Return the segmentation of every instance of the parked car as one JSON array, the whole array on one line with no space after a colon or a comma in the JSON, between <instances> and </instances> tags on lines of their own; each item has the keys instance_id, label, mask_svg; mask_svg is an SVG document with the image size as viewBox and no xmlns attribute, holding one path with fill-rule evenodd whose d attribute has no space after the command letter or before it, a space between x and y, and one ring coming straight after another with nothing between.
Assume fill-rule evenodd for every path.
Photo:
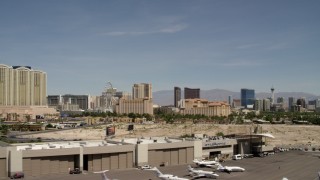
<instances>
[{"instance_id":1,"label":"parked car","mask_svg":"<svg viewBox=\"0 0 320 180\"><path fill-rule=\"evenodd\" d=\"M153 168L149 165L144 165L139 168L142 170L149 169Z\"/></svg>"},{"instance_id":2,"label":"parked car","mask_svg":"<svg viewBox=\"0 0 320 180\"><path fill-rule=\"evenodd\" d=\"M15 173L9 178L13 179L17 179L24 178L24 173L22 172L17 172Z\"/></svg>"},{"instance_id":3,"label":"parked car","mask_svg":"<svg viewBox=\"0 0 320 180\"><path fill-rule=\"evenodd\" d=\"M69 174L80 174L83 172L78 168L73 169L75 170L71 170L70 169Z\"/></svg>"},{"instance_id":4,"label":"parked car","mask_svg":"<svg viewBox=\"0 0 320 180\"><path fill-rule=\"evenodd\" d=\"M241 154L235 154L237 155L233 155L232 158L234 160L241 160L243 158Z\"/></svg>"}]
</instances>

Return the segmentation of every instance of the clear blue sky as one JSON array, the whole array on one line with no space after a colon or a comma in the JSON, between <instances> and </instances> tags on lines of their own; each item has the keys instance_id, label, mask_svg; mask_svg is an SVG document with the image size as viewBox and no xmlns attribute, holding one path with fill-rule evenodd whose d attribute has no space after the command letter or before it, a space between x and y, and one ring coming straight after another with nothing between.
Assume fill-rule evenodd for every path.
<instances>
[{"instance_id":1,"label":"clear blue sky","mask_svg":"<svg viewBox=\"0 0 320 180\"><path fill-rule=\"evenodd\" d=\"M174 86L200 88L205 90L217 88L238 91L242 88L252 88L259 92L268 92L272 85L279 91L302 91L320 95L320 0L314 0L204 0L147 0L143 1L133 0L32 0L26 1L2 0L0 4L0 63L8 65L28 65L48 73L48 95L65 93L100 95L109 80L117 90L130 91L133 83L152 83L154 91L173 89Z\"/></svg>"}]
</instances>

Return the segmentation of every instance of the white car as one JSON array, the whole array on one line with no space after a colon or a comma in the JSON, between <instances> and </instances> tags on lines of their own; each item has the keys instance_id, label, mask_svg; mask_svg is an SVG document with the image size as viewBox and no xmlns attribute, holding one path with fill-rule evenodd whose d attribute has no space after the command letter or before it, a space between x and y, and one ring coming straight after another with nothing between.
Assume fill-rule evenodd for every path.
<instances>
[{"instance_id":1,"label":"white car","mask_svg":"<svg viewBox=\"0 0 320 180\"><path fill-rule=\"evenodd\" d=\"M144 165L139 168L142 170L149 169L153 168L149 165Z\"/></svg>"}]
</instances>

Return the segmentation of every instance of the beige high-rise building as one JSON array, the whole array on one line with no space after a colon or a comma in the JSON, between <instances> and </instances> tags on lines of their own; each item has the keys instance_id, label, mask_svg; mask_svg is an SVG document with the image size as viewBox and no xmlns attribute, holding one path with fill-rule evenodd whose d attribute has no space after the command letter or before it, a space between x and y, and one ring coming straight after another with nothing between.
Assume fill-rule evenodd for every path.
<instances>
[{"instance_id":1,"label":"beige high-rise building","mask_svg":"<svg viewBox=\"0 0 320 180\"><path fill-rule=\"evenodd\" d=\"M0 63L0 112L3 117L3 115L18 114L22 118L28 116L34 117L38 114L53 114L57 112L53 109L47 108L47 76L45 72L31 69L31 67L27 66L8 66Z\"/></svg>"},{"instance_id":2,"label":"beige high-rise building","mask_svg":"<svg viewBox=\"0 0 320 180\"><path fill-rule=\"evenodd\" d=\"M14 66L12 67L0 64L0 106L46 106L46 93L47 77L45 72L33 70L29 67L23 66Z\"/></svg>"},{"instance_id":3,"label":"beige high-rise building","mask_svg":"<svg viewBox=\"0 0 320 180\"><path fill-rule=\"evenodd\" d=\"M208 100L202 99L183 99L185 100L181 100L181 106L180 113L184 115L189 114L194 114L192 115L198 114L208 116L228 116L231 112L230 106L228 103L220 101L210 102Z\"/></svg>"},{"instance_id":4,"label":"beige high-rise building","mask_svg":"<svg viewBox=\"0 0 320 180\"><path fill-rule=\"evenodd\" d=\"M119 99L116 105L116 112L119 114L127 114L131 113L144 114L149 114L153 115L153 109L152 92L152 88L151 84L142 83L140 84L134 84L132 88L132 99L128 98L130 96L124 96Z\"/></svg>"},{"instance_id":5,"label":"beige high-rise building","mask_svg":"<svg viewBox=\"0 0 320 180\"><path fill-rule=\"evenodd\" d=\"M127 99L121 98L116 106L116 112L119 114L127 114L131 113L142 114L148 114L153 115L153 104L151 99L133 99L129 100Z\"/></svg>"},{"instance_id":6,"label":"beige high-rise building","mask_svg":"<svg viewBox=\"0 0 320 180\"><path fill-rule=\"evenodd\" d=\"M152 99L152 85L150 84L145 83L141 83L139 84L134 84L132 88L132 95L133 99Z\"/></svg>"}]
</instances>

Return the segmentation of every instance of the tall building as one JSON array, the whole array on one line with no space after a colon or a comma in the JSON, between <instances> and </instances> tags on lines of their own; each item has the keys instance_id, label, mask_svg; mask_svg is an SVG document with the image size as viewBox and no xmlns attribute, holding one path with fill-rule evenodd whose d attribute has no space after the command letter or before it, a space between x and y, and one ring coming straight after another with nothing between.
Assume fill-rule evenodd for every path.
<instances>
[{"instance_id":1,"label":"tall building","mask_svg":"<svg viewBox=\"0 0 320 180\"><path fill-rule=\"evenodd\" d=\"M231 107L235 107L233 105L233 98L230 94L230 96L228 96L228 102Z\"/></svg>"},{"instance_id":2,"label":"tall building","mask_svg":"<svg viewBox=\"0 0 320 180\"><path fill-rule=\"evenodd\" d=\"M200 97L200 89L198 88L194 88L196 89L192 88L189 88L185 87L184 90L184 99L199 99Z\"/></svg>"},{"instance_id":3,"label":"tall building","mask_svg":"<svg viewBox=\"0 0 320 180\"><path fill-rule=\"evenodd\" d=\"M284 104L284 98L282 97L278 97L277 99L277 103L282 104Z\"/></svg>"},{"instance_id":4,"label":"tall building","mask_svg":"<svg viewBox=\"0 0 320 180\"><path fill-rule=\"evenodd\" d=\"M120 97L115 106L115 109L118 114L127 114L131 113L144 114L149 114L153 115L153 109L152 92L152 88L151 84L141 83L143 84L134 84L132 90L133 94L132 95L133 99L130 99L126 98L129 96L126 96Z\"/></svg>"},{"instance_id":5,"label":"tall building","mask_svg":"<svg viewBox=\"0 0 320 180\"><path fill-rule=\"evenodd\" d=\"M270 99L263 99L263 111L270 111L271 109L271 104Z\"/></svg>"},{"instance_id":6,"label":"tall building","mask_svg":"<svg viewBox=\"0 0 320 180\"><path fill-rule=\"evenodd\" d=\"M256 98L254 106L254 110L259 111L263 111L263 100L257 99Z\"/></svg>"},{"instance_id":7,"label":"tall building","mask_svg":"<svg viewBox=\"0 0 320 180\"><path fill-rule=\"evenodd\" d=\"M252 89L241 89L241 106L245 107L246 109L249 105L250 106L254 105L255 93L256 92Z\"/></svg>"},{"instance_id":8,"label":"tall building","mask_svg":"<svg viewBox=\"0 0 320 180\"><path fill-rule=\"evenodd\" d=\"M315 106L316 108L320 108L320 99L316 99L315 102Z\"/></svg>"},{"instance_id":9,"label":"tall building","mask_svg":"<svg viewBox=\"0 0 320 180\"><path fill-rule=\"evenodd\" d=\"M148 114L153 115L153 104L152 99L142 99L144 98L136 99L130 99L130 100L123 98L121 98L116 105L116 112L119 114L127 114L131 113L140 114Z\"/></svg>"},{"instance_id":10,"label":"tall building","mask_svg":"<svg viewBox=\"0 0 320 180\"><path fill-rule=\"evenodd\" d=\"M275 102L273 101L275 100L274 91L275 90L273 86L271 89L271 104L272 106Z\"/></svg>"},{"instance_id":11,"label":"tall building","mask_svg":"<svg viewBox=\"0 0 320 180\"><path fill-rule=\"evenodd\" d=\"M46 106L47 86L47 76L45 72L40 71L31 69L31 67L27 66L13 66L13 67L1 64L0 65L0 106Z\"/></svg>"},{"instance_id":12,"label":"tall building","mask_svg":"<svg viewBox=\"0 0 320 180\"><path fill-rule=\"evenodd\" d=\"M215 101L211 102L207 100L203 99L184 99L182 104L183 104L182 108L180 111L181 114L185 115L190 114L194 115L198 114L207 116L211 117L212 116L223 116L227 117L231 113L231 109L229 104L225 102L220 101L220 102Z\"/></svg>"},{"instance_id":13,"label":"tall building","mask_svg":"<svg viewBox=\"0 0 320 180\"><path fill-rule=\"evenodd\" d=\"M289 97L288 100L288 107L290 110L292 106L296 105L296 101L294 97Z\"/></svg>"},{"instance_id":14,"label":"tall building","mask_svg":"<svg viewBox=\"0 0 320 180\"><path fill-rule=\"evenodd\" d=\"M58 115L54 108L47 108L47 75L44 71L34 70L29 66L8 66L0 63L0 112L4 118L8 121L24 121L34 119L39 115L43 116L43 115L47 114L54 115Z\"/></svg>"},{"instance_id":15,"label":"tall building","mask_svg":"<svg viewBox=\"0 0 320 180\"><path fill-rule=\"evenodd\" d=\"M181 99L181 88L179 87L174 87L174 106L177 107L178 107L178 103Z\"/></svg>"},{"instance_id":16,"label":"tall building","mask_svg":"<svg viewBox=\"0 0 320 180\"><path fill-rule=\"evenodd\" d=\"M141 83L139 84L134 84L132 88L132 93L133 99L152 99L152 85L150 84L145 83Z\"/></svg>"},{"instance_id":17,"label":"tall building","mask_svg":"<svg viewBox=\"0 0 320 180\"><path fill-rule=\"evenodd\" d=\"M306 105L306 99L304 98L300 98L298 99L297 100L297 105L299 105L304 108L306 108L307 103Z\"/></svg>"}]
</instances>

